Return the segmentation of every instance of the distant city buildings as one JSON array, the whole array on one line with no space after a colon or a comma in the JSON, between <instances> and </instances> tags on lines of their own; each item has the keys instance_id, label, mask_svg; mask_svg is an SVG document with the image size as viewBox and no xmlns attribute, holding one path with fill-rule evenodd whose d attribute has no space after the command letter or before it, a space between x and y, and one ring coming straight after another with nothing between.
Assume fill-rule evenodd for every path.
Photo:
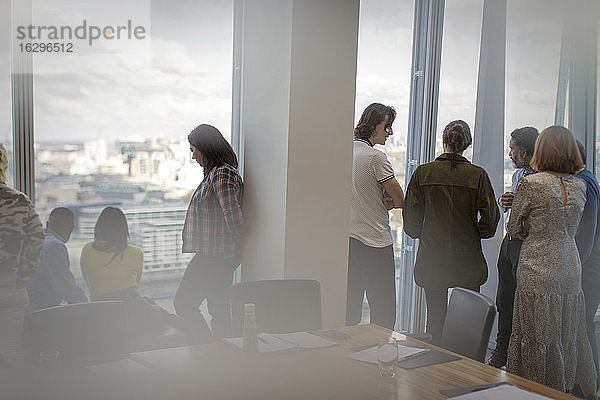
<instances>
[{"instance_id":1,"label":"distant city buildings","mask_svg":"<svg viewBox=\"0 0 600 400\"><path fill-rule=\"evenodd\" d=\"M181 234L189 198L203 177L202 168L190 157L189 144L186 138L173 140L165 138L131 138L113 142L102 139L91 140L80 143L36 143L36 206L44 221L53 207L64 206L73 209L76 215L76 227L68 247L76 262L83 245L92 240L96 220L103 208L109 205L120 207L127 216L132 243L144 251L144 270L154 272L184 269L192 256L181 252L182 243Z\"/></svg>"},{"instance_id":2,"label":"distant city buildings","mask_svg":"<svg viewBox=\"0 0 600 400\"><path fill-rule=\"evenodd\" d=\"M80 143L36 143L36 205L43 219L55 206L67 206L76 210L77 222L73 244L92 240L95 222L102 208L108 205L119 206L124 210L128 218L132 243L142 248L145 258L145 270L158 271L184 268L191 257L181 253L181 231L189 198L203 177L201 168L191 158L187 138L170 139L163 137L148 138L131 137L113 142L101 138ZM401 185L405 188L406 145L399 135L392 137L385 150ZM402 211L395 210L390 213L390 223L395 241L396 254L400 253L402 237ZM513 169L508 157L505 163L505 190L510 187ZM470 151L466 156L471 158Z\"/></svg>"}]
</instances>

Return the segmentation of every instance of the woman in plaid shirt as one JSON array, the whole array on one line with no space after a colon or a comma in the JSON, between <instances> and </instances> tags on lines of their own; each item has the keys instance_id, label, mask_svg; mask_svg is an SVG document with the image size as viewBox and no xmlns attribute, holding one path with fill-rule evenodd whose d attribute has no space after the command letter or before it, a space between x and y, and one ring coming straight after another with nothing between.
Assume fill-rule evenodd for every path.
<instances>
[{"instance_id":1,"label":"woman in plaid shirt","mask_svg":"<svg viewBox=\"0 0 600 400\"><path fill-rule=\"evenodd\" d=\"M211 125L201 124L188 135L192 157L204 168L204 178L192 196L187 212L182 235L183 239L183 252L195 253L186 270L178 288L174 302L176 312L190 328L204 330L209 329L198 307L207 298L208 309L212 317L211 323L213 337L222 337L231 335L229 303L227 294L233 278L233 271L239 265L243 238L243 221L242 206L243 184L237 170L238 164L237 158L231 146L217 129Z\"/></svg>"}]
</instances>

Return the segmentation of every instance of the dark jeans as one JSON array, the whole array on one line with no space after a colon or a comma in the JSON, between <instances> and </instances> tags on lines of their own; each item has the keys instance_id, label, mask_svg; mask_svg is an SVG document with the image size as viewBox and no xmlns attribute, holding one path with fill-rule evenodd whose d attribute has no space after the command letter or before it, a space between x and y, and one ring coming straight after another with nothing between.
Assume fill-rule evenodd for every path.
<instances>
[{"instance_id":1,"label":"dark jeans","mask_svg":"<svg viewBox=\"0 0 600 400\"><path fill-rule=\"evenodd\" d=\"M207 299L208 310L212 318L211 323L213 337L217 338L231 336L231 318L229 300L229 289L232 283L234 270L239 264L239 259L226 259L219 257L209 257L196 254L188 265L177 290L174 302L175 310L182 320L189 328L203 331L207 330L207 324L199 308L204 299Z\"/></svg>"},{"instance_id":2,"label":"dark jeans","mask_svg":"<svg viewBox=\"0 0 600 400\"><path fill-rule=\"evenodd\" d=\"M370 309L370 322L393 330L395 323L396 304L395 283L395 267L393 249L392 245L381 248L370 247L355 239L350 237L349 245L346 321L346 325L354 325L359 323L361 319L363 298L365 290Z\"/></svg>"},{"instance_id":3,"label":"dark jeans","mask_svg":"<svg viewBox=\"0 0 600 400\"><path fill-rule=\"evenodd\" d=\"M510 338L512 331L512 324L514 301L514 297L516 289L516 272L522 241L518 239L510 239L506 234L501 245L497 263L498 273L498 284L497 289L496 304L498 312L498 331L496 339L496 351L503 354L507 354Z\"/></svg>"},{"instance_id":4,"label":"dark jeans","mask_svg":"<svg viewBox=\"0 0 600 400\"><path fill-rule=\"evenodd\" d=\"M598 365L598 353L594 322L594 317L600 303L600 273L592 271L586 268L582 268L582 284L585 300L586 322L588 336L592 349L595 364L597 372L600 372Z\"/></svg>"},{"instance_id":5,"label":"dark jeans","mask_svg":"<svg viewBox=\"0 0 600 400\"><path fill-rule=\"evenodd\" d=\"M432 338L431 343L439 346L441 343L442 332L447 310L448 300L448 288L440 289L432 289L426 288L424 289L426 297L427 311L426 332L430 334ZM480 287L459 286L461 287L478 292L480 291Z\"/></svg>"}]
</instances>

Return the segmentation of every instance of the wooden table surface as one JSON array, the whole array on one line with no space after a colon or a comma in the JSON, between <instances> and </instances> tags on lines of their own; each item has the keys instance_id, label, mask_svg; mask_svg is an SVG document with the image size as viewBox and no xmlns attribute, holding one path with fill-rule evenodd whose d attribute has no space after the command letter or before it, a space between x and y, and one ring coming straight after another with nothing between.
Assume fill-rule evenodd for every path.
<instances>
[{"instance_id":1,"label":"wooden table surface","mask_svg":"<svg viewBox=\"0 0 600 400\"><path fill-rule=\"evenodd\" d=\"M557 399L574 399L565 394L467 358L409 370L397 368L395 378L381 378L376 365L350 359L345 356L369 345L376 345L378 338L392 335L398 339L407 339L424 346L446 351L411 339L376 325L362 325L335 329L350 335L349 339L339 340L338 345L319 349L300 349L246 356L240 349L229 343L219 342L195 346L164 349L132 354L129 360L122 360L101 370L96 367L84 367L43 378L30 378L36 374L27 373L29 384L25 386L17 383L22 376L7 380L7 374L0 374L5 379L0 384L0 395L10 388L15 389L19 399L39 398L52 399L206 399L446 399L440 390L501 382L508 382L527 390Z\"/></svg>"}]
</instances>

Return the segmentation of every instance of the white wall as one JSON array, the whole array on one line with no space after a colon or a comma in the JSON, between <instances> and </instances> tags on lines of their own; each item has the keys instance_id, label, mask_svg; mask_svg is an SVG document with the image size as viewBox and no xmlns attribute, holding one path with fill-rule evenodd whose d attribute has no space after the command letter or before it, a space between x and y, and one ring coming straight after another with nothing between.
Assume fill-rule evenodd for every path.
<instances>
[{"instance_id":1,"label":"white wall","mask_svg":"<svg viewBox=\"0 0 600 400\"><path fill-rule=\"evenodd\" d=\"M244 2L241 134L244 138L244 164L246 191L245 206L251 225L243 262L243 279L308 278L321 282L324 326L344 325L345 321L347 259L350 205L350 193L359 0L253 0Z\"/></svg>"},{"instance_id":2,"label":"white wall","mask_svg":"<svg viewBox=\"0 0 600 400\"><path fill-rule=\"evenodd\" d=\"M249 235L243 260L242 279L247 280L283 278L285 227L287 172L291 50L291 22L292 2L276 0L251 0L244 2L242 44L242 81L240 127L243 144L245 192L244 205L248 223Z\"/></svg>"}]
</instances>

